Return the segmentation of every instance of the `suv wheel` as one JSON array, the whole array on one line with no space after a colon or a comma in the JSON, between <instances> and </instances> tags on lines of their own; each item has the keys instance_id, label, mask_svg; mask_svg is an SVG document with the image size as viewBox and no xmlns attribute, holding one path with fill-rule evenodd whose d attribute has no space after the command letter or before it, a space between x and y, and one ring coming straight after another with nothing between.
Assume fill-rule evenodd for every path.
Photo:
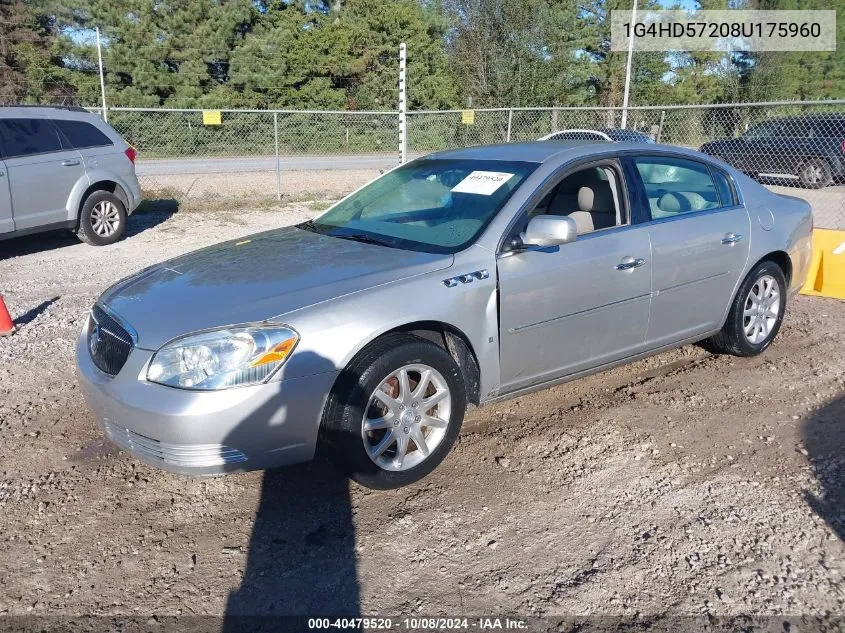
<instances>
[{"instance_id":1,"label":"suv wheel","mask_svg":"<svg viewBox=\"0 0 845 633\"><path fill-rule=\"evenodd\" d=\"M125 233L127 216L124 205L119 198L112 193L105 191L96 191L89 196L82 207L77 235L86 243L97 246L109 245L119 241Z\"/></svg>"},{"instance_id":2,"label":"suv wheel","mask_svg":"<svg viewBox=\"0 0 845 633\"><path fill-rule=\"evenodd\" d=\"M799 179L802 185L807 188L816 189L825 187L831 184L832 180L832 174L830 166L825 160L818 158L813 158L802 164L799 170Z\"/></svg>"},{"instance_id":3,"label":"suv wheel","mask_svg":"<svg viewBox=\"0 0 845 633\"><path fill-rule=\"evenodd\" d=\"M391 334L377 340L356 357L342 373L326 404L322 426L323 445L354 480L367 487L377 489L397 488L417 481L432 471L447 456L459 433L466 407L465 383L458 366L446 350L427 340L408 334Z\"/></svg>"}]
</instances>

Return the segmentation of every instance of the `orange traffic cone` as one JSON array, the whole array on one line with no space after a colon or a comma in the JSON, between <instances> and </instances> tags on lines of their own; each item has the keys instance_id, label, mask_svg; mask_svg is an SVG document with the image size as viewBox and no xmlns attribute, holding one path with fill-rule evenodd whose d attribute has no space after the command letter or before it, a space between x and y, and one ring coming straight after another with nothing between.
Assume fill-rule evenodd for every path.
<instances>
[{"instance_id":1,"label":"orange traffic cone","mask_svg":"<svg viewBox=\"0 0 845 633\"><path fill-rule=\"evenodd\" d=\"M4 301L1 293L0 295L0 336L5 336L13 334L15 331L15 327Z\"/></svg>"}]
</instances>

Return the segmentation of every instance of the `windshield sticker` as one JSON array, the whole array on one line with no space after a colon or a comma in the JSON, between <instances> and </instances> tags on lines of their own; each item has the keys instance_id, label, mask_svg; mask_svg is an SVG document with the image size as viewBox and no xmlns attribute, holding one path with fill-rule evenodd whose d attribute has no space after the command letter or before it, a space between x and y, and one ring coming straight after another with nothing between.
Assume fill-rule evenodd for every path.
<instances>
[{"instance_id":1,"label":"windshield sticker","mask_svg":"<svg viewBox=\"0 0 845 633\"><path fill-rule=\"evenodd\" d=\"M494 193L515 174L509 173L485 171L473 171L459 183L450 190L455 193L467 193L490 196Z\"/></svg>"}]
</instances>

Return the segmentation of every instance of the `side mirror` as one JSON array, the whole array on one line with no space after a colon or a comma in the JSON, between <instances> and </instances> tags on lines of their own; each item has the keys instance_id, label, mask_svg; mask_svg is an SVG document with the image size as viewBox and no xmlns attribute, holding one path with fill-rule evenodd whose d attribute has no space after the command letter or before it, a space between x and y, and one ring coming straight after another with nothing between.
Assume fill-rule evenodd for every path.
<instances>
[{"instance_id":1,"label":"side mirror","mask_svg":"<svg viewBox=\"0 0 845 633\"><path fill-rule=\"evenodd\" d=\"M577 226L574 220L568 216L546 215L539 215L532 218L529 222L524 233L520 237L524 246L553 246L567 243L577 240Z\"/></svg>"}]
</instances>

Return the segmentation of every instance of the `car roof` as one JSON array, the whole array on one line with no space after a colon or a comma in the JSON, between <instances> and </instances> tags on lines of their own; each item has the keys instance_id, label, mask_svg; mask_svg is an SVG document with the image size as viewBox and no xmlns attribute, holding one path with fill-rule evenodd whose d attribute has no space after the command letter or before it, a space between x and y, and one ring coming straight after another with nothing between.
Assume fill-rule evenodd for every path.
<instances>
[{"instance_id":1,"label":"car roof","mask_svg":"<svg viewBox=\"0 0 845 633\"><path fill-rule=\"evenodd\" d=\"M650 153L661 152L681 153L697 159L708 158L701 154L681 147L631 142L610 143L599 140L549 140L520 143L485 145L437 152L427 155L425 159L460 159L514 161L541 163L554 160L563 162L575 158L596 155L616 154L627 151L638 151Z\"/></svg>"},{"instance_id":2,"label":"car roof","mask_svg":"<svg viewBox=\"0 0 845 633\"><path fill-rule=\"evenodd\" d=\"M758 123L765 123L791 121L841 120L845 119L845 113L832 113L814 113L780 116L762 120Z\"/></svg>"},{"instance_id":3,"label":"car roof","mask_svg":"<svg viewBox=\"0 0 845 633\"><path fill-rule=\"evenodd\" d=\"M74 119L94 117L99 118L97 115L82 107L70 106L15 105L0 105L0 118L26 118L30 117L35 118L51 118Z\"/></svg>"}]
</instances>

